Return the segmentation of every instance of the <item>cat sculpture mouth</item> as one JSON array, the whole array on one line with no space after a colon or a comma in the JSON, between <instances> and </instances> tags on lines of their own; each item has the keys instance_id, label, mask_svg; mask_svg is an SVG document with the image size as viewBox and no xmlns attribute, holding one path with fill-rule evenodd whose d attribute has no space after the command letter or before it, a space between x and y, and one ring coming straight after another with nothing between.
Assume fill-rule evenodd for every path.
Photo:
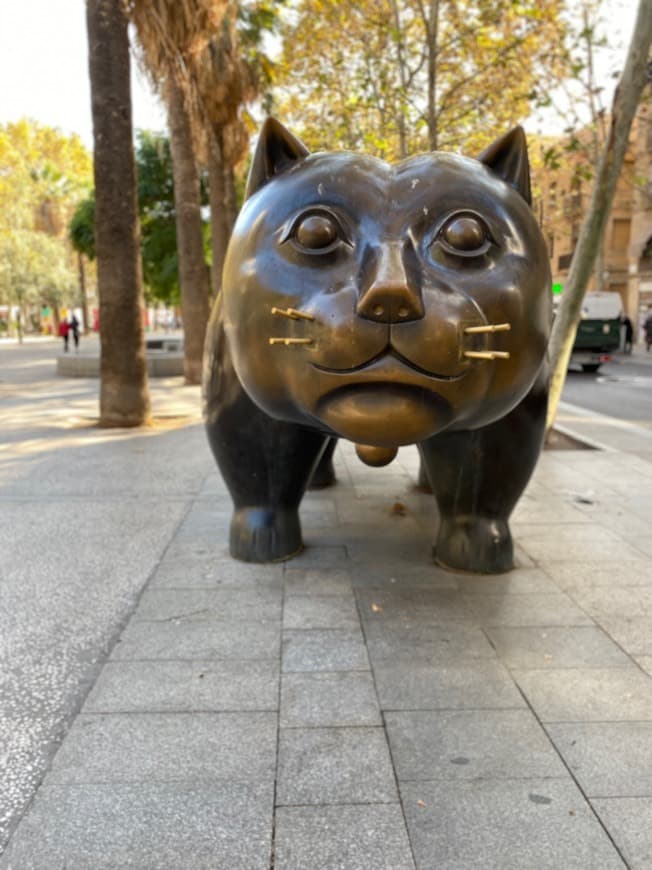
<instances>
[{"instance_id":1,"label":"cat sculpture mouth","mask_svg":"<svg viewBox=\"0 0 652 870\"><path fill-rule=\"evenodd\" d=\"M369 380L385 379L388 375L393 380L400 380L402 375L409 375L413 372L433 380L448 382L458 381L466 375L466 371L450 374L436 373L425 369L405 357L389 343L378 353L363 363L347 368L336 368L324 366L313 362L313 367L323 373L342 376L361 374L369 376Z\"/></svg>"}]
</instances>

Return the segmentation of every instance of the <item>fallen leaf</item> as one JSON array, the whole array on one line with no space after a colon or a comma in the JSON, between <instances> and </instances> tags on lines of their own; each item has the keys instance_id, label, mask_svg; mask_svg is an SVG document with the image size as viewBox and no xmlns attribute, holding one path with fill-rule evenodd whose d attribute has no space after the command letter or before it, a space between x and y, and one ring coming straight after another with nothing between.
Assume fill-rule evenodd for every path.
<instances>
[{"instance_id":1,"label":"fallen leaf","mask_svg":"<svg viewBox=\"0 0 652 870\"><path fill-rule=\"evenodd\" d=\"M373 612L380 612L383 610L382 606L378 605L379 604L371 603L371 608Z\"/></svg>"},{"instance_id":2,"label":"fallen leaf","mask_svg":"<svg viewBox=\"0 0 652 870\"><path fill-rule=\"evenodd\" d=\"M407 508L405 504L397 500L393 505L390 511L391 515L401 516L405 516L407 512Z\"/></svg>"}]
</instances>

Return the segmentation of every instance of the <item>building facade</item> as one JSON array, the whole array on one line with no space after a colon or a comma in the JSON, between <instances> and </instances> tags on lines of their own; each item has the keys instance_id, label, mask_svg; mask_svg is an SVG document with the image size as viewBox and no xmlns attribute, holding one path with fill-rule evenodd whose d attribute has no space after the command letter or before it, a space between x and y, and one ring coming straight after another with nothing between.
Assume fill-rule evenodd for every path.
<instances>
[{"instance_id":1,"label":"building facade","mask_svg":"<svg viewBox=\"0 0 652 870\"><path fill-rule=\"evenodd\" d=\"M652 308L652 99L648 93L639 108L631 132L629 144L606 227L603 242L588 291L600 290L619 293L624 311L637 326ZM540 155L552 149L559 155L558 167L550 169L534 154L535 209L549 247L554 289L560 292L567 281L569 268L590 196L596 143L592 139L592 131L587 128L578 135L568 151L569 140L539 142Z\"/></svg>"}]
</instances>

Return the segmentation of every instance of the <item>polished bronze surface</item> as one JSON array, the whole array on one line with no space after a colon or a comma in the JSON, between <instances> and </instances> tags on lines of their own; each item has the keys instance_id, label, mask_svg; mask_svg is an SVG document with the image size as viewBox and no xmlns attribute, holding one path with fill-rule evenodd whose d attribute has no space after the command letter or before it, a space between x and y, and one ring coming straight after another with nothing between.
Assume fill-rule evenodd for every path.
<instances>
[{"instance_id":1,"label":"polished bronze surface","mask_svg":"<svg viewBox=\"0 0 652 870\"><path fill-rule=\"evenodd\" d=\"M446 442L483 444L491 441L472 434L504 423L513 461L532 469L539 448L520 444L521 415L530 416L546 386L536 380L544 360L551 318L550 277L546 247L531 210L528 162L524 133L517 127L485 151L478 160L442 153L420 155L393 166L372 157L344 152L313 154L272 118L264 126L252 164L245 204L235 227L225 263L222 295L213 313L207 341L205 395L208 435L236 504L231 552L244 559L284 558L301 545L296 507L329 438L338 437L391 452L401 445L418 443L427 466L439 450L424 448L446 434ZM477 523L467 516L454 533L461 537L457 567L494 571L511 563L511 540L506 522L515 498L490 494L484 507L481 486L476 499ZM494 459L482 449L472 454L480 479ZM487 518L503 521L506 531L498 534ZM539 417L528 438L539 439ZM432 481L440 505L447 500ZM460 511L453 500L451 523Z\"/></svg>"},{"instance_id":2,"label":"polished bronze surface","mask_svg":"<svg viewBox=\"0 0 652 870\"><path fill-rule=\"evenodd\" d=\"M392 447L378 447L370 445L361 444L357 444L355 449L358 457L363 463L373 467L382 467L392 463L398 452L398 448Z\"/></svg>"}]
</instances>

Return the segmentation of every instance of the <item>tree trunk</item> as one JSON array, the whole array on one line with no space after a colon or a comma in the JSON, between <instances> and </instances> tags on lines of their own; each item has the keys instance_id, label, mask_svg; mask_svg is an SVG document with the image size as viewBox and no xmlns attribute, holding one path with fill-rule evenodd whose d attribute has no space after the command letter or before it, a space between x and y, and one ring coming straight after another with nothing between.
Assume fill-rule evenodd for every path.
<instances>
[{"instance_id":1,"label":"tree trunk","mask_svg":"<svg viewBox=\"0 0 652 870\"><path fill-rule=\"evenodd\" d=\"M83 321L83 333L87 335L90 331L90 326L88 310L88 303L85 268L83 256L81 253L78 253L78 268Z\"/></svg>"},{"instance_id":2,"label":"tree trunk","mask_svg":"<svg viewBox=\"0 0 652 870\"><path fill-rule=\"evenodd\" d=\"M647 0L640 0L636 21L624 69L614 95L611 113L611 125L594 182L589 208L584 220L571 265L568 279L553 326L549 347L549 353L553 372L550 392L547 425L548 431L554 422L580 317L583 298L605 228L626 149L630 130L644 87L649 81L649 53L652 40L652 4Z\"/></svg>"},{"instance_id":3,"label":"tree trunk","mask_svg":"<svg viewBox=\"0 0 652 870\"><path fill-rule=\"evenodd\" d=\"M204 257L201 215L200 185L192 141L191 128L182 90L171 75L166 82L166 97L173 168L177 246L182 316L184 332L184 372L186 384L197 384L201 383L202 359L205 334L209 313L210 284L208 270Z\"/></svg>"},{"instance_id":4,"label":"tree trunk","mask_svg":"<svg viewBox=\"0 0 652 870\"><path fill-rule=\"evenodd\" d=\"M209 161L209 196L211 215L211 237L212 263L211 278L213 297L217 297L221 287L221 280L223 264L230 233L226 208L225 164L224 165L221 137L216 135L213 141Z\"/></svg>"},{"instance_id":5,"label":"tree trunk","mask_svg":"<svg viewBox=\"0 0 652 870\"><path fill-rule=\"evenodd\" d=\"M430 0L430 14L427 22L428 54L427 120L429 139L429 146L432 151L436 151L438 147L438 124L436 107L437 93L438 32L439 26L439 0Z\"/></svg>"},{"instance_id":6,"label":"tree trunk","mask_svg":"<svg viewBox=\"0 0 652 870\"><path fill-rule=\"evenodd\" d=\"M101 362L100 371L100 426L138 426L148 421L150 409L142 310L143 305L135 165L133 148L130 88L130 64L127 22L121 0L87 0L87 20L94 143L94 168L96 203L95 229L100 315Z\"/></svg>"},{"instance_id":7,"label":"tree trunk","mask_svg":"<svg viewBox=\"0 0 652 870\"><path fill-rule=\"evenodd\" d=\"M232 231L238 212L237 196L236 191L234 167L229 164L224 166L225 186L225 204L226 220L229 237Z\"/></svg>"}]
</instances>

